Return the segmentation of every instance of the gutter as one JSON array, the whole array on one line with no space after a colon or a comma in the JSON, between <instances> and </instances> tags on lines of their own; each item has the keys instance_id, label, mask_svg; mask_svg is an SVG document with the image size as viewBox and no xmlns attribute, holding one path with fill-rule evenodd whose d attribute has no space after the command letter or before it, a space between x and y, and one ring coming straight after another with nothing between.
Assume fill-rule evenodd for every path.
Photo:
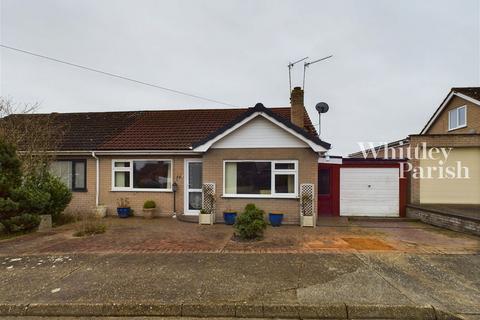
<instances>
[{"instance_id":1,"label":"gutter","mask_svg":"<svg viewBox=\"0 0 480 320\"><path fill-rule=\"evenodd\" d=\"M92 151L91 153L92 157L96 160L96 186L95 202L97 208L99 204L99 158L96 156L95 151Z\"/></svg>"}]
</instances>

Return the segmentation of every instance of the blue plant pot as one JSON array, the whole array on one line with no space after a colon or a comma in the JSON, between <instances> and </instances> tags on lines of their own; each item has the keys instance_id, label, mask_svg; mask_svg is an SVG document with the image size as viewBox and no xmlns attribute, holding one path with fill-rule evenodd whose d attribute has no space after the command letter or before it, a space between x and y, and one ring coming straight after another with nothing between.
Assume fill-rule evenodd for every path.
<instances>
[{"instance_id":1,"label":"blue plant pot","mask_svg":"<svg viewBox=\"0 0 480 320\"><path fill-rule=\"evenodd\" d=\"M127 218L131 215L130 214L131 209L129 208L117 208L117 213L120 218Z\"/></svg>"},{"instance_id":2,"label":"blue plant pot","mask_svg":"<svg viewBox=\"0 0 480 320\"><path fill-rule=\"evenodd\" d=\"M284 214L280 213L269 213L269 220L270 224L274 227L278 227L281 226Z\"/></svg>"},{"instance_id":3,"label":"blue plant pot","mask_svg":"<svg viewBox=\"0 0 480 320\"><path fill-rule=\"evenodd\" d=\"M235 224L237 213L235 212L225 212L223 213L225 224L230 225L231 225Z\"/></svg>"}]
</instances>

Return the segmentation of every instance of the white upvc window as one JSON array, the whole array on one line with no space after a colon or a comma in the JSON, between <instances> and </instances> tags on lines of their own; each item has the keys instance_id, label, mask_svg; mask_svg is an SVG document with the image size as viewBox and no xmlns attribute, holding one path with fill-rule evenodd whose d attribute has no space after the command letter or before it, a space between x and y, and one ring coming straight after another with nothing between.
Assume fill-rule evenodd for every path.
<instances>
[{"instance_id":1,"label":"white upvc window","mask_svg":"<svg viewBox=\"0 0 480 320\"><path fill-rule=\"evenodd\" d=\"M294 198L298 197L298 160L224 160L223 197L250 198Z\"/></svg>"},{"instance_id":2,"label":"white upvc window","mask_svg":"<svg viewBox=\"0 0 480 320\"><path fill-rule=\"evenodd\" d=\"M448 119L449 123L449 131L461 128L466 127L467 123L467 106L463 106L450 110L448 114L449 115Z\"/></svg>"},{"instance_id":3,"label":"white upvc window","mask_svg":"<svg viewBox=\"0 0 480 320\"><path fill-rule=\"evenodd\" d=\"M130 159L128 160L112 160L112 191L142 191L157 192L172 191L172 159Z\"/></svg>"}]
</instances>

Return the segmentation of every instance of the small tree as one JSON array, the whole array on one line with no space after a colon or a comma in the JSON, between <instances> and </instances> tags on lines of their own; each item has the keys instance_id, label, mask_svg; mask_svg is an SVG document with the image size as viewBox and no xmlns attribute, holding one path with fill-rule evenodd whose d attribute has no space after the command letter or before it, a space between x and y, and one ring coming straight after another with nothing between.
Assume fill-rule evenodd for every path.
<instances>
[{"instance_id":1,"label":"small tree","mask_svg":"<svg viewBox=\"0 0 480 320\"><path fill-rule=\"evenodd\" d=\"M236 230L239 234L240 238L245 239L254 239L262 236L263 232L267 225L264 219L264 211L258 208L253 204L247 204L244 211L238 217L234 226Z\"/></svg>"},{"instance_id":2,"label":"small tree","mask_svg":"<svg viewBox=\"0 0 480 320\"><path fill-rule=\"evenodd\" d=\"M37 173L37 171L46 169L53 157L52 151L55 151L62 140L64 130L64 126L57 120L55 115L45 114L36 114L39 108L39 104L21 104L12 102L12 100L0 96L0 139L12 144L19 152L19 158L21 161L23 174L26 176Z\"/></svg>"},{"instance_id":3,"label":"small tree","mask_svg":"<svg viewBox=\"0 0 480 320\"><path fill-rule=\"evenodd\" d=\"M45 171L35 176L30 176L26 177L24 183L15 191L14 196L20 203L20 209L25 212L32 213L40 215L45 214L51 214L53 222L56 222L61 213L63 212L70 202L72 197L72 193L64 183L60 181L60 179L54 176L47 171Z\"/></svg>"},{"instance_id":4,"label":"small tree","mask_svg":"<svg viewBox=\"0 0 480 320\"><path fill-rule=\"evenodd\" d=\"M12 199L12 194L16 188L18 188L21 182L22 175L21 168L21 163L17 156L15 148L12 144L0 139L0 219L8 218L14 215L19 209L19 203Z\"/></svg>"}]
</instances>

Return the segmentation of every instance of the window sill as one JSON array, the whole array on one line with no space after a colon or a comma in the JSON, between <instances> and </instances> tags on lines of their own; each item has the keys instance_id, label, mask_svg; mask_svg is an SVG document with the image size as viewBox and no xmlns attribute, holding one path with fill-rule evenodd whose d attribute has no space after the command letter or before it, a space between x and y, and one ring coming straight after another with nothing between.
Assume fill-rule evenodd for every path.
<instances>
[{"instance_id":1,"label":"window sill","mask_svg":"<svg viewBox=\"0 0 480 320\"><path fill-rule=\"evenodd\" d=\"M468 125L465 125L457 127L449 129L448 128L448 132L454 131L460 129L468 127L466 126Z\"/></svg>"},{"instance_id":2,"label":"window sill","mask_svg":"<svg viewBox=\"0 0 480 320\"><path fill-rule=\"evenodd\" d=\"M299 199L298 195L250 195L237 195L225 194L220 197L225 198L233 198L246 199L250 198L255 199Z\"/></svg>"},{"instance_id":3,"label":"window sill","mask_svg":"<svg viewBox=\"0 0 480 320\"><path fill-rule=\"evenodd\" d=\"M86 189L71 189L69 190L73 193L85 193L89 191Z\"/></svg>"}]
</instances>

